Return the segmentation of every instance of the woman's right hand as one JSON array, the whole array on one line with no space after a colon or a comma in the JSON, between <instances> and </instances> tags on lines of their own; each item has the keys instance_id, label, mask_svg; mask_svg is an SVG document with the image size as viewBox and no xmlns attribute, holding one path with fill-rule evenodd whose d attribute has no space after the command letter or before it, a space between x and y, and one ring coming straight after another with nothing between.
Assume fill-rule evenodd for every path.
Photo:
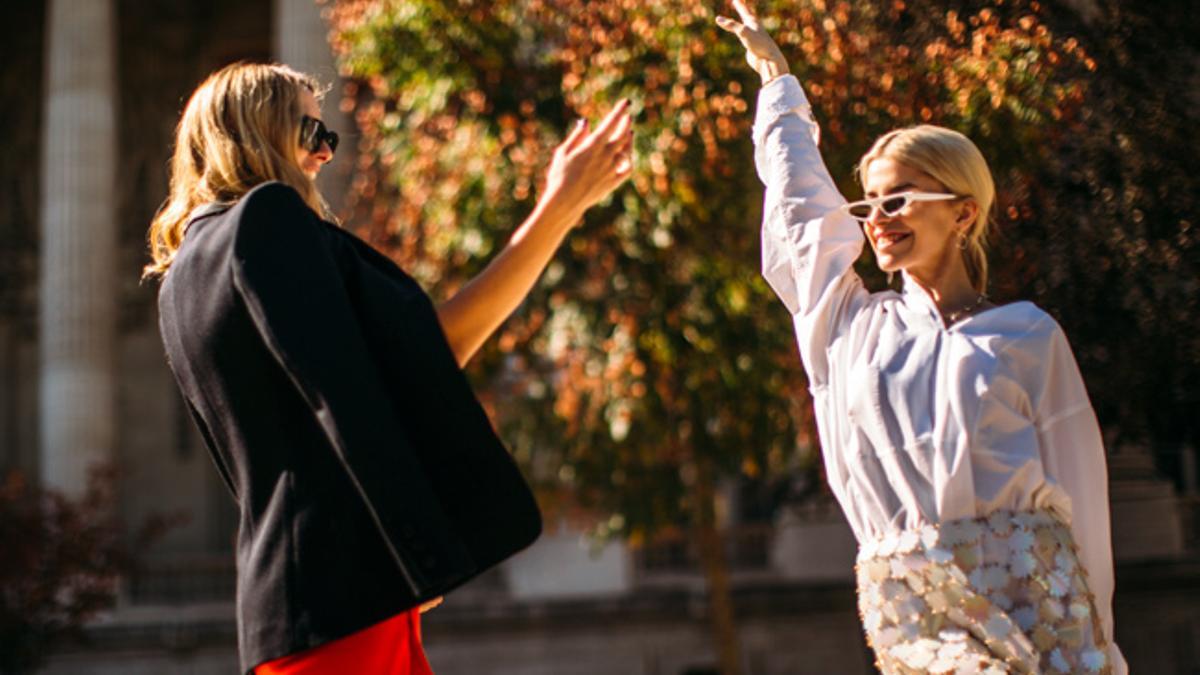
<instances>
[{"instance_id":1,"label":"woman's right hand","mask_svg":"<svg viewBox=\"0 0 1200 675\"><path fill-rule=\"evenodd\" d=\"M746 59L751 66L760 76L764 84L790 71L786 60L777 44L760 24L757 18L741 0L732 0L733 6L741 18L741 22L720 15L715 19L719 27L737 36L747 50Z\"/></svg>"},{"instance_id":2,"label":"woman's right hand","mask_svg":"<svg viewBox=\"0 0 1200 675\"><path fill-rule=\"evenodd\" d=\"M548 207L559 207L571 214L570 220L576 223L586 210L601 200L631 175L632 125L628 100L622 100L589 134L586 120L580 120L575 128L555 151L548 171L543 200Z\"/></svg>"}]
</instances>

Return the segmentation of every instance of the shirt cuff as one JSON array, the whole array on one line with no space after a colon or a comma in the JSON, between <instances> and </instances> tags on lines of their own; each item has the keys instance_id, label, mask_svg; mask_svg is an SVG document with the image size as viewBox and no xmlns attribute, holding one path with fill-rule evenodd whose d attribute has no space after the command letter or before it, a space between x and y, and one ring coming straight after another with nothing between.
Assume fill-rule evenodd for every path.
<instances>
[{"instance_id":1,"label":"shirt cuff","mask_svg":"<svg viewBox=\"0 0 1200 675\"><path fill-rule=\"evenodd\" d=\"M790 73L776 78L762 88L759 92L756 115L752 133L754 142L758 145L763 140L767 131L774 122L784 115L791 113L798 113L807 120L811 117L810 113L811 107L796 77Z\"/></svg>"}]
</instances>

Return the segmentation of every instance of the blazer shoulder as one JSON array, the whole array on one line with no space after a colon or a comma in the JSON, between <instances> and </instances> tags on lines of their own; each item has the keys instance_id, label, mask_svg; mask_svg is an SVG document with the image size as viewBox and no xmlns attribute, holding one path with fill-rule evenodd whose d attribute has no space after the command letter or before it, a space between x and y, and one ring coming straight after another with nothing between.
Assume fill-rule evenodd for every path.
<instances>
[{"instance_id":1,"label":"blazer shoulder","mask_svg":"<svg viewBox=\"0 0 1200 675\"><path fill-rule=\"evenodd\" d=\"M321 219L304 201L295 189L281 182L273 181L257 186L240 199L227 216L232 221L235 253L241 258L267 248L274 250L300 248L322 238Z\"/></svg>"},{"instance_id":2,"label":"blazer shoulder","mask_svg":"<svg viewBox=\"0 0 1200 675\"><path fill-rule=\"evenodd\" d=\"M314 220L319 220L316 213L306 204L295 188L278 181L270 181L255 187L244 195L235 206L231 215L235 215L239 223L251 222L255 224L262 222L272 223L302 213Z\"/></svg>"}]
</instances>

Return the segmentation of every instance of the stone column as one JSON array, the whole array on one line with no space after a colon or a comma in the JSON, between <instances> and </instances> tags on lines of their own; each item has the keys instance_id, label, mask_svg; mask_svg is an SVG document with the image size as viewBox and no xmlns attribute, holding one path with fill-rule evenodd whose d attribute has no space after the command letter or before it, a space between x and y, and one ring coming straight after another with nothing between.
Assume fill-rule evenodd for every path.
<instances>
[{"instance_id":1,"label":"stone column","mask_svg":"<svg viewBox=\"0 0 1200 675\"><path fill-rule=\"evenodd\" d=\"M40 472L43 485L75 495L83 491L90 467L114 458L115 420L115 356L116 138L115 25L113 0L50 0L47 10L45 105L42 146L40 274Z\"/></svg>"},{"instance_id":2,"label":"stone column","mask_svg":"<svg viewBox=\"0 0 1200 675\"><path fill-rule=\"evenodd\" d=\"M322 15L323 6L312 0L274 0L274 25L273 46L274 58L278 61L315 77L329 89L322 106L322 118L330 129L338 132L341 137L341 145L333 160L323 168L318 179L318 186L335 214L341 215L349 187L358 134L351 115L340 111L339 107L345 82L339 77L333 53L328 40L330 27Z\"/></svg>"}]
</instances>

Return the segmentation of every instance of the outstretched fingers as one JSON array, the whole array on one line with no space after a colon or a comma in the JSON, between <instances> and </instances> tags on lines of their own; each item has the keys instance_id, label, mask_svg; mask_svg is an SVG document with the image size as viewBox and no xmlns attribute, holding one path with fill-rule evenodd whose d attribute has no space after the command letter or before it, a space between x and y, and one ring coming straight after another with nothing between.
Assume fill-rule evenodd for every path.
<instances>
[{"instance_id":1,"label":"outstretched fingers","mask_svg":"<svg viewBox=\"0 0 1200 675\"><path fill-rule=\"evenodd\" d=\"M608 141L612 139L614 135L614 131L618 124L628 126L629 122L628 110L630 103L628 99L623 99L613 109L600 123L592 134L592 139L604 139Z\"/></svg>"},{"instance_id":2,"label":"outstretched fingers","mask_svg":"<svg viewBox=\"0 0 1200 675\"><path fill-rule=\"evenodd\" d=\"M627 179L632 174L633 168L632 148L633 138L632 131L628 135L627 141L622 147L617 154L613 177L616 184L619 184Z\"/></svg>"},{"instance_id":3,"label":"outstretched fingers","mask_svg":"<svg viewBox=\"0 0 1200 675\"><path fill-rule=\"evenodd\" d=\"M743 24L752 30L758 30L760 26L757 18L754 14L742 0L732 0L732 4L735 10L738 14Z\"/></svg>"},{"instance_id":4,"label":"outstretched fingers","mask_svg":"<svg viewBox=\"0 0 1200 675\"><path fill-rule=\"evenodd\" d=\"M610 148L619 150L619 146L623 145L631 136L632 116L628 113L621 116L612 132L607 138L607 142Z\"/></svg>"},{"instance_id":5,"label":"outstretched fingers","mask_svg":"<svg viewBox=\"0 0 1200 675\"><path fill-rule=\"evenodd\" d=\"M569 153L577 148L586 135L588 124L586 118L580 118L577 122L572 130L565 140L558 146L557 152L564 155Z\"/></svg>"},{"instance_id":6,"label":"outstretched fingers","mask_svg":"<svg viewBox=\"0 0 1200 675\"><path fill-rule=\"evenodd\" d=\"M745 26L739 22L719 14L715 19L718 26L724 30L733 34L739 37L745 32Z\"/></svg>"}]
</instances>

